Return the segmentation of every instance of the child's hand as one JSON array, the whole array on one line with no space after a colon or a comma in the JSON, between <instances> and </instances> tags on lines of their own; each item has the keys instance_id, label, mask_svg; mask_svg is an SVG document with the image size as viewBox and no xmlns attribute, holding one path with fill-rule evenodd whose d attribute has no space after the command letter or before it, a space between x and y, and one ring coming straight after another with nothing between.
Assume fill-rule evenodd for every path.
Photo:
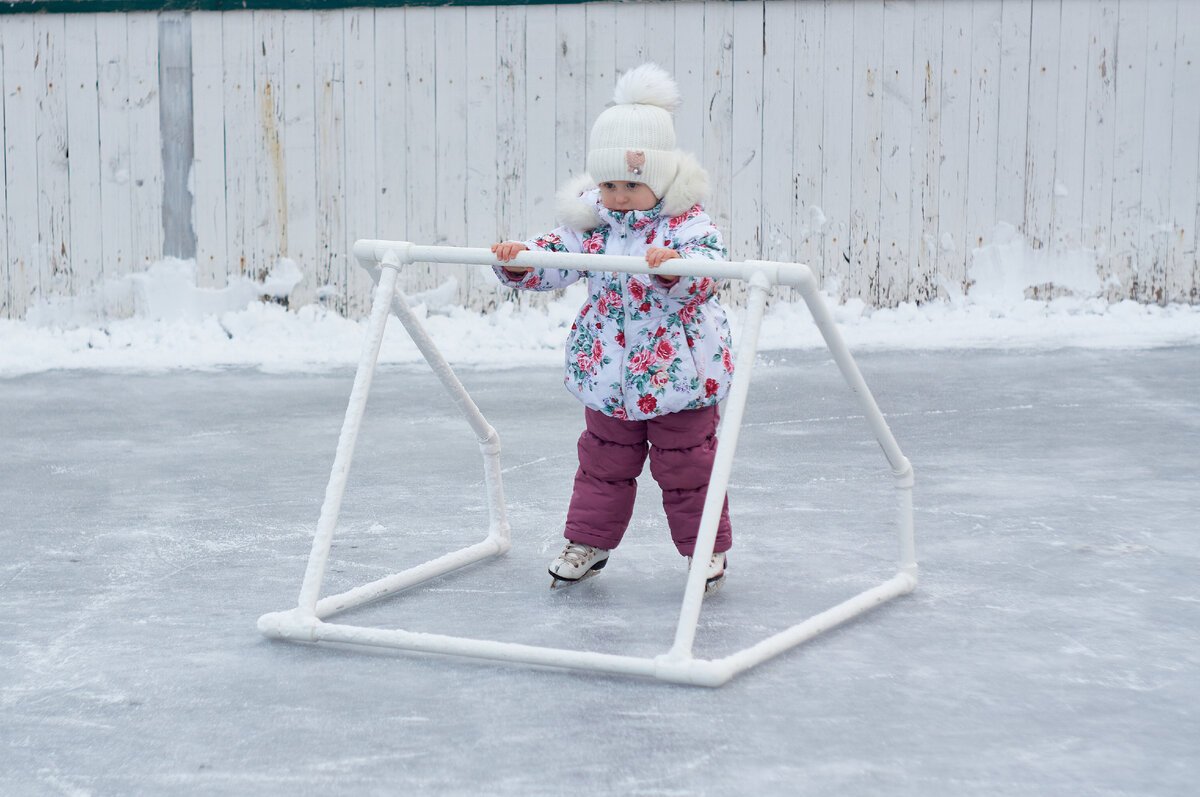
<instances>
[{"instance_id":1,"label":"child's hand","mask_svg":"<svg viewBox=\"0 0 1200 797\"><path fill-rule=\"evenodd\" d=\"M651 247L647 250L646 259L650 268L657 268L667 261L681 257L676 250L662 247ZM675 276L661 276L655 275L655 279L664 287L668 287L674 284L679 278Z\"/></svg>"},{"instance_id":2,"label":"child's hand","mask_svg":"<svg viewBox=\"0 0 1200 797\"><path fill-rule=\"evenodd\" d=\"M651 268L656 268L660 266L668 260L675 259L680 257L679 253L673 249L661 247L649 247L646 254L646 260Z\"/></svg>"},{"instance_id":3,"label":"child's hand","mask_svg":"<svg viewBox=\"0 0 1200 797\"><path fill-rule=\"evenodd\" d=\"M527 250L527 247L523 243L509 241L493 244L490 249L502 263L511 261L516 257L519 252ZM504 267L508 270L524 272L530 271L531 267L515 267Z\"/></svg>"},{"instance_id":4,"label":"child's hand","mask_svg":"<svg viewBox=\"0 0 1200 797\"><path fill-rule=\"evenodd\" d=\"M491 250L503 264L514 259L518 253L527 249L524 244L516 242L502 242L491 245ZM506 265L502 267L507 277L512 280L520 280L527 272L531 271L532 267L510 266Z\"/></svg>"}]
</instances>

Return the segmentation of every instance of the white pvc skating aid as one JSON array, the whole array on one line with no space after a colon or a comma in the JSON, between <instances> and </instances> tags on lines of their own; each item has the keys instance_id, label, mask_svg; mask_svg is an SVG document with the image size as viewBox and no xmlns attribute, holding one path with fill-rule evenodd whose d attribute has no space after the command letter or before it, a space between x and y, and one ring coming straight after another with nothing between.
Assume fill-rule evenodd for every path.
<instances>
[{"instance_id":1,"label":"white pvc skating aid","mask_svg":"<svg viewBox=\"0 0 1200 797\"><path fill-rule=\"evenodd\" d=\"M508 551L511 531L505 516L498 438L396 287L398 270L411 262L469 264L489 267L499 264L489 249L413 245L406 242L360 240L353 253L377 282L367 334L353 385L297 606L290 610L262 615L257 626L268 637L310 642L331 641L648 677L678 683L718 687L738 674L888 600L912 591L917 585L912 506L913 473L846 346L807 266L763 261L725 262L675 259L654 273L684 276L742 279L749 283L750 291L732 386L726 402L723 425L693 557L705 562L711 555L743 417L767 294L773 285L790 285L801 293L837 365L857 399L893 473L897 496L898 572L883 583L732 655L713 660L697 659L691 653L704 595L705 567L692 568L687 579L673 646L657 657L634 657L326 622L330 616L430 580L467 565ZM482 451L490 522L483 541L334 596L319 597L353 454L389 313L394 311L474 431ZM521 266L651 273L645 260L637 257L524 251L516 260Z\"/></svg>"}]
</instances>

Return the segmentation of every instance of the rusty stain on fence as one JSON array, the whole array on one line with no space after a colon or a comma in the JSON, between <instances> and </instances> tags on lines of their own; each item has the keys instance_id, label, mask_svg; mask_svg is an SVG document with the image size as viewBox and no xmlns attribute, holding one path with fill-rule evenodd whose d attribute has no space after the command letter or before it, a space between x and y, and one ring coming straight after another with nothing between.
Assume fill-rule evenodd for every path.
<instances>
[{"instance_id":1,"label":"rusty stain on fence","mask_svg":"<svg viewBox=\"0 0 1200 797\"><path fill-rule=\"evenodd\" d=\"M272 193L273 207L278 233L278 250L282 256L288 256L286 170L275 110L275 98L273 86L270 81L265 81L260 100L260 121L272 171L271 175L274 189ZM262 268L266 269L271 264L263 264Z\"/></svg>"}]
</instances>

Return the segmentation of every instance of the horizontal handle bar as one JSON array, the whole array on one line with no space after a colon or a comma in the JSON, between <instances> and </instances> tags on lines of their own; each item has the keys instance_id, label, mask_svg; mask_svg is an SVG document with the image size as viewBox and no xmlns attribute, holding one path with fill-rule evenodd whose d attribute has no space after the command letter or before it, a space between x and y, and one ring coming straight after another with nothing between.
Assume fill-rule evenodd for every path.
<instances>
[{"instance_id":1,"label":"horizontal handle bar","mask_svg":"<svg viewBox=\"0 0 1200 797\"><path fill-rule=\"evenodd\" d=\"M635 256L552 252L529 249L518 254L512 265L540 268L558 268L572 270L600 270L617 272L749 280L760 272L769 284L785 284L806 292L816 289L816 281L812 271L807 265L769 261L718 261L686 258L672 259L659 268L651 269L644 258ZM413 262L432 262L487 266L504 266L489 249L481 248L418 245L407 242L361 239L354 244L354 254L364 267L373 269L391 254L400 265Z\"/></svg>"}]
</instances>

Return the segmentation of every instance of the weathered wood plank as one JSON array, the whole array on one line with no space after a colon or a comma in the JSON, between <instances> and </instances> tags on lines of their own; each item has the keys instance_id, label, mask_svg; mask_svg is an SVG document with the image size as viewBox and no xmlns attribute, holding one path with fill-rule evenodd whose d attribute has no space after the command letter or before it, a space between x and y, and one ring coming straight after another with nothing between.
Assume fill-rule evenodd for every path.
<instances>
[{"instance_id":1,"label":"weathered wood plank","mask_svg":"<svg viewBox=\"0 0 1200 797\"><path fill-rule=\"evenodd\" d=\"M1109 271L1111 255L1108 251L1113 206L1115 135L1115 79L1117 72L1116 48L1118 0L1103 0L1090 6L1088 18L1088 53L1085 140L1083 144L1084 181L1081 244L1083 248L1094 251L1101 259L1101 270ZM1111 299L1121 298L1111 282L1103 288Z\"/></svg>"},{"instance_id":2,"label":"weathered wood plank","mask_svg":"<svg viewBox=\"0 0 1200 797\"><path fill-rule=\"evenodd\" d=\"M523 169L525 188L525 215L528 232L541 232L555 227L553 199L556 188L555 166L557 155L556 118L556 57L557 43L554 6L540 5L526 8L525 59L525 101L526 157Z\"/></svg>"},{"instance_id":3,"label":"weathered wood plank","mask_svg":"<svg viewBox=\"0 0 1200 797\"><path fill-rule=\"evenodd\" d=\"M12 306L9 293L9 284L12 268L9 252L7 221L9 217L7 206L7 180L0 180L0 217L5 220L3 227L4 236L0 243L0 264L4 268L0 274L0 318L19 318ZM0 167L5 167L8 156L3 108L0 104ZM4 32L0 29L0 98L6 97L6 72L4 64Z\"/></svg>"},{"instance_id":4,"label":"weathered wood plank","mask_svg":"<svg viewBox=\"0 0 1200 797\"><path fill-rule=\"evenodd\" d=\"M967 283L966 260L969 251L966 228L966 197L969 190L968 173L971 126L971 34L972 10L970 4L948 2L943 5L940 135L941 162L938 180L940 192L937 273L939 282L955 292Z\"/></svg>"},{"instance_id":5,"label":"weathered wood plank","mask_svg":"<svg viewBox=\"0 0 1200 797\"><path fill-rule=\"evenodd\" d=\"M704 90L704 17L700 14L690 13L688 9L679 9L674 24L675 44L672 64L663 64L664 68L670 68L680 89L681 103L675 114L676 137L679 148L700 158L702 154L706 112ZM589 64L592 46L589 38Z\"/></svg>"},{"instance_id":6,"label":"weathered wood plank","mask_svg":"<svg viewBox=\"0 0 1200 797\"><path fill-rule=\"evenodd\" d=\"M707 210L710 216L728 240L732 234L731 191L733 172L732 156L733 72L734 21L733 4L718 2L704 2L705 28L703 94L706 115L703 121L702 160L710 175L711 190Z\"/></svg>"},{"instance_id":7,"label":"weathered wood plank","mask_svg":"<svg viewBox=\"0 0 1200 797\"><path fill-rule=\"evenodd\" d=\"M617 23L614 51L617 73L621 74L651 58L647 50L645 13L646 14L647 3L631 3L617 7Z\"/></svg>"},{"instance_id":8,"label":"weathered wood plank","mask_svg":"<svg viewBox=\"0 0 1200 797\"><path fill-rule=\"evenodd\" d=\"M467 147L466 125L467 121L466 86L466 16L462 6L436 10L435 93L434 121L438 132L436 145L437 171L436 184L430 188L436 192L437 216L436 241L454 245L464 240L467 226L465 198ZM464 280L470 272L463 270L455 274Z\"/></svg>"},{"instance_id":9,"label":"weathered wood plank","mask_svg":"<svg viewBox=\"0 0 1200 797\"><path fill-rule=\"evenodd\" d=\"M127 19L122 15L99 15L96 21L98 76L98 110L101 171L101 200L99 209L102 227L102 274L106 281L128 274L133 270L131 202L131 165L129 125L129 83L127 41ZM111 308L118 314L132 311L132 304Z\"/></svg>"},{"instance_id":10,"label":"weathered wood plank","mask_svg":"<svg viewBox=\"0 0 1200 797\"><path fill-rule=\"evenodd\" d=\"M1089 32L1087 26L1069 24L1063 27L1059 36L1059 81L1054 145L1055 156L1053 242L1056 252L1079 250L1082 246L1083 202L1085 179L1084 143L1087 137L1086 132ZM1089 8L1095 0L1062 0L1062 15L1064 19L1087 21Z\"/></svg>"},{"instance_id":11,"label":"weathered wood plank","mask_svg":"<svg viewBox=\"0 0 1200 797\"><path fill-rule=\"evenodd\" d=\"M586 141L590 123L587 111L585 75L587 67L586 6L572 4L557 7L555 22L557 42L555 49L557 84L555 103L556 148L555 153L555 187L559 187L572 177L586 172Z\"/></svg>"},{"instance_id":12,"label":"weathered wood plank","mask_svg":"<svg viewBox=\"0 0 1200 797\"><path fill-rule=\"evenodd\" d=\"M1032 10L1026 170L1026 190L1025 231L1034 249L1053 246L1054 203L1056 191L1055 171L1056 155L1055 149L1059 80L1059 48L1061 25L1059 3L1034 3Z\"/></svg>"},{"instance_id":13,"label":"weathered wood plank","mask_svg":"<svg viewBox=\"0 0 1200 797\"><path fill-rule=\"evenodd\" d=\"M30 301L54 295L70 295L72 288L72 277L68 252L70 244L69 217L68 114L64 48L66 44L64 17L60 16L39 16L34 19L36 87L36 110L35 114L37 181L37 270L36 293L31 293Z\"/></svg>"},{"instance_id":14,"label":"weathered wood plank","mask_svg":"<svg viewBox=\"0 0 1200 797\"><path fill-rule=\"evenodd\" d=\"M427 8L409 8L405 14L406 68L405 102L406 106L405 136L407 169L405 192L409 237L415 241L431 241L435 239L437 222L435 205L437 170L436 129L432 123L435 111L435 63L436 10Z\"/></svg>"},{"instance_id":15,"label":"weathered wood plank","mask_svg":"<svg viewBox=\"0 0 1200 797\"><path fill-rule=\"evenodd\" d=\"M854 32L853 5L849 3L826 4L824 23L824 112L823 116L822 207L827 218L823 231L823 261L822 280L825 288L835 292L840 300L849 296L850 232L852 173L852 98L854 94L853 40Z\"/></svg>"},{"instance_id":16,"label":"weathered wood plank","mask_svg":"<svg viewBox=\"0 0 1200 797\"><path fill-rule=\"evenodd\" d=\"M84 293L96 287L101 277L102 237L100 207L100 160L97 94L96 15L67 15L65 27L66 45L65 83L68 111L68 149L69 193L68 197L70 238L67 257L72 276L72 294Z\"/></svg>"},{"instance_id":17,"label":"weathered wood plank","mask_svg":"<svg viewBox=\"0 0 1200 797\"><path fill-rule=\"evenodd\" d=\"M913 211L920 206L914 203L913 134L918 119L913 94L914 39L915 7L912 3L901 2L884 5L883 12L882 66L879 85L881 93L879 241L877 302L884 306L894 306L907 299L915 232L920 229L920 216Z\"/></svg>"},{"instance_id":18,"label":"weathered wood plank","mask_svg":"<svg viewBox=\"0 0 1200 797\"><path fill-rule=\"evenodd\" d=\"M1171 279L1167 270L1173 227L1171 223L1169 201L1172 164L1172 122L1174 101L1176 15L1175 2L1154 4L1150 12L1148 22L1147 59L1141 175L1141 221L1138 253L1139 299L1165 305L1171 298Z\"/></svg>"},{"instance_id":19,"label":"weathered wood plank","mask_svg":"<svg viewBox=\"0 0 1200 797\"><path fill-rule=\"evenodd\" d=\"M181 12L166 12L158 16L158 49L160 128L162 147L163 190L162 196L163 255L194 260L196 253L193 220L193 207L189 181L194 160L193 115L194 104L191 47L190 14Z\"/></svg>"},{"instance_id":20,"label":"weathered wood plank","mask_svg":"<svg viewBox=\"0 0 1200 797\"><path fill-rule=\"evenodd\" d=\"M466 162L466 235L469 246L489 245L499 240L501 235L496 204L496 188L499 178L497 171L497 129L496 10L491 7L469 7L466 18Z\"/></svg>"},{"instance_id":21,"label":"weathered wood plank","mask_svg":"<svg viewBox=\"0 0 1200 797\"><path fill-rule=\"evenodd\" d=\"M1144 127L1144 104L1147 63L1148 10L1145 3L1120 3L1118 14L1117 71L1114 88L1116 112L1114 117L1115 143L1113 211L1110 243L1109 278L1119 285L1120 294L1127 298L1139 298L1138 263L1138 250L1141 225L1141 173Z\"/></svg>"},{"instance_id":22,"label":"weathered wood plank","mask_svg":"<svg viewBox=\"0 0 1200 797\"><path fill-rule=\"evenodd\" d=\"M406 97L407 128L408 182L406 194L408 210L408 235L415 241L433 241L437 235L437 129L430 123L436 110L434 106L434 81L437 77L434 71L434 38L437 34L437 12L431 8L409 8L404 24L407 58L406 70L407 82L403 92ZM414 275L420 275L420 286L431 287L438 285L439 271L429 264L413 264Z\"/></svg>"},{"instance_id":23,"label":"weathered wood plank","mask_svg":"<svg viewBox=\"0 0 1200 797\"><path fill-rule=\"evenodd\" d=\"M130 146L131 256L134 271L143 270L162 257L163 232L162 227L163 177L162 145L160 127L157 14L151 13L130 13L127 18L129 80L128 131Z\"/></svg>"},{"instance_id":24,"label":"weathered wood plank","mask_svg":"<svg viewBox=\"0 0 1200 797\"><path fill-rule=\"evenodd\" d=\"M465 185L466 197L466 243L470 246L488 246L502 239L505 234L500 228L496 196L500 176L497 169L497 25L495 7L468 7L466 18L466 161ZM493 309L499 297L496 280L490 273L473 268L465 299L471 307Z\"/></svg>"},{"instance_id":25,"label":"weathered wood plank","mask_svg":"<svg viewBox=\"0 0 1200 797\"><path fill-rule=\"evenodd\" d=\"M7 180L0 180L0 218L6 219L3 228L4 236L0 243L0 263L3 267L0 277L0 318L19 318L12 306L9 291L9 284L12 268L9 252L7 221L9 217L7 206ZM7 139L5 129L5 120L2 105L0 105L0 167L5 167L8 156ZM7 97L6 84L7 77L4 63L4 32L0 29L0 98Z\"/></svg>"},{"instance_id":26,"label":"weathered wood plank","mask_svg":"<svg viewBox=\"0 0 1200 797\"><path fill-rule=\"evenodd\" d=\"M761 215L762 257L770 260L791 261L794 255L793 224L795 216L793 181L793 154L797 146L795 106L796 29L796 7L789 3L767 3L763 9L763 44L761 138L762 144L762 165L760 172Z\"/></svg>"},{"instance_id":27,"label":"weathered wood plank","mask_svg":"<svg viewBox=\"0 0 1200 797\"><path fill-rule=\"evenodd\" d=\"M1200 171L1200 15L1188 3L1179 3L1177 11L1174 74L1174 95L1172 141L1172 163L1169 194L1169 211L1172 227L1166 267L1170 279L1168 294L1170 301L1196 301L1198 288L1195 278L1197 255L1197 218L1200 214L1200 197L1197 186L1200 181L1196 176Z\"/></svg>"},{"instance_id":28,"label":"weathered wood plank","mask_svg":"<svg viewBox=\"0 0 1200 797\"><path fill-rule=\"evenodd\" d=\"M284 227L282 236L283 254L295 262L305 277L288 298L291 306L302 306L314 302L319 285L316 281L317 247L316 202L316 120L315 99L317 92L314 55L314 20L312 14L295 11L283 11L284 72L282 89L283 115L282 128L284 171Z\"/></svg>"},{"instance_id":29,"label":"weathered wood plank","mask_svg":"<svg viewBox=\"0 0 1200 797\"><path fill-rule=\"evenodd\" d=\"M851 206L849 236L850 254L847 291L849 295L873 304L879 300L880 239L881 145L883 94L882 68L883 46L883 7L868 0L856 0L853 10L854 38L856 57L853 64L853 92L851 96Z\"/></svg>"},{"instance_id":30,"label":"weathered wood plank","mask_svg":"<svg viewBox=\"0 0 1200 797\"><path fill-rule=\"evenodd\" d=\"M467 119L466 26L465 8L439 8L434 16L437 34L435 52L435 98L434 121L438 132L436 145L437 155L436 184L430 188L436 197L437 213L437 241L459 246L465 238L468 224L466 214ZM433 276L438 284L453 278L457 282L460 300L467 299L474 270L466 266L447 266Z\"/></svg>"},{"instance_id":31,"label":"weathered wood plank","mask_svg":"<svg viewBox=\"0 0 1200 797\"><path fill-rule=\"evenodd\" d=\"M507 240L521 240L537 230L527 226L525 212L525 184L526 148L525 133L526 103L525 67L526 49L525 6L503 6L497 8L498 77L497 120L497 171L500 178L497 201L501 237Z\"/></svg>"},{"instance_id":32,"label":"weathered wood plank","mask_svg":"<svg viewBox=\"0 0 1200 797\"><path fill-rule=\"evenodd\" d=\"M13 317L23 317L33 297L37 296L39 279L37 148L36 106L38 93L37 52L32 16L7 20L1 28L6 92L4 97L5 159L4 187L7 198L5 233L9 251L8 274L7 313Z\"/></svg>"},{"instance_id":33,"label":"weathered wood plank","mask_svg":"<svg viewBox=\"0 0 1200 797\"><path fill-rule=\"evenodd\" d=\"M1188 301L1194 304L1200 303L1200 164L1198 163L1196 177L1192 187L1195 196L1194 200L1195 216L1192 229L1193 233L1191 249L1191 262L1192 286ZM1200 37L1193 29L1189 28L1188 38L1185 39L1186 56L1193 70L1200 62ZM1200 149L1200 136L1197 136L1197 148ZM1199 150L1196 158L1200 163L1200 152ZM1185 248L1184 255L1188 254Z\"/></svg>"},{"instance_id":34,"label":"weathered wood plank","mask_svg":"<svg viewBox=\"0 0 1200 797\"><path fill-rule=\"evenodd\" d=\"M732 118L730 127L731 169L729 188L730 225L726 235L732 259L760 258L762 249L763 121L763 57L762 48L764 37L762 5L754 3L734 3L732 61Z\"/></svg>"},{"instance_id":35,"label":"weathered wood plank","mask_svg":"<svg viewBox=\"0 0 1200 797\"><path fill-rule=\"evenodd\" d=\"M223 68L223 91L225 155L227 276L242 276L251 274L255 253L255 217L258 200L256 192L258 114L255 100L253 62L254 48L253 13L226 12L222 16Z\"/></svg>"},{"instance_id":36,"label":"weathered wood plank","mask_svg":"<svg viewBox=\"0 0 1200 797\"><path fill-rule=\"evenodd\" d=\"M525 6L505 6L497 7L497 64L498 68L497 121L497 201L500 238L506 240L522 240L537 231L527 224L525 212L525 192L526 141L524 137L526 105L526 43ZM503 297L526 306L534 301L529 292L509 291Z\"/></svg>"},{"instance_id":37,"label":"weathered wood plank","mask_svg":"<svg viewBox=\"0 0 1200 797\"><path fill-rule=\"evenodd\" d=\"M1027 158L1029 84L1030 80L1030 32L1032 0L1006 0L1001 7L1001 41L998 95L996 203L996 221L1007 223L1018 229L1025 228L1025 174Z\"/></svg>"},{"instance_id":38,"label":"weathered wood plank","mask_svg":"<svg viewBox=\"0 0 1200 797\"><path fill-rule=\"evenodd\" d=\"M313 33L315 54L314 67L316 93L314 103L316 161L315 182L316 274L317 298L340 314L348 308L345 196L345 83L344 14L341 10L315 13Z\"/></svg>"},{"instance_id":39,"label":"weathered wood plank","mask_svg":"<svg viewBox=\"0 0 1200 797\"><path fill-rule=\"evenodd\" d=\"M377 8L375 12L375 102L376 228L381 239L407 240L407 210L406 187L407 161L405 153L407 137L406 125L405 26L405 9Z\"/></svg>"},{"instance_id":40,"label":"weathered wood plank","mask_svg":"<svg viewBox=\"0 0 1200 797\"><path fill-rule=\"evenodd\" d=\"M225 284L227 271L224 127L223 76L223 25L221 12L196 12L191 18L192 53L207 53L210 57L193 59L193 100L197 109L202 109L203 113L193 113L194 160L191 181L196 242L197 283L201 287L218 287Z\"/></svg>"},{"instance_id":41,"label":"weathered wood plank","mask_svg":"<svg viewBox=\"0 0 1200 797\"><path fill-rule=\"evenodd\" d=\"M254 11L253 16L253 78L255 110L255 157L253 226L251 230L251 273L254 279L263 279L287 252L287 175L284 146L285 41L283 11Z\"/></svg>"},{"instance_id":42,"label":"weathered wood plank","mask_svg":"<svg viewBox=\"0 0 1200 797\"><path fill-rule=\"evenodd\" d=\"M347 9L343 15L345 132L345 237L343 245L346 260L347 302L348 312L355 317L369 313L373 282L368 274L358 266L352 255L353 245L358 238L377 237L375 175L376 132L375 111L376 106L374 18L374 9Z\"/></svg>"},{"instance_id":43,"label":"weathered wood plank","mask_svg":"<svg viewBox=\"0 0 1200 797\"><path fill-rule=\"evenodd\" d=\"M585 5L586 53L586 73L584 77L585 105L588 128L610 101L617 77L615 49L616 35L616 5L608 3L590 3Z\"/></svg>"},{"instance_id":44,"label":"weathered wood plank","mask_svg":"<svg viewBox=\"0 0 1200 797\"><path fill-rule=\"evenodd\" d=\"M673 67L676 48L676 3L646 3L644 7L644 42L641 55L641 62L652 62L661 66L669 72L673 72Z\"/></svg>"},{"instance_id":45,"label":"weathered wood plank","mask_svg":"<svg viewBox=\"0 0 1200 797\"><path fill-rule=\"evenodd\" d=\"M825 56L824 45L825 12L824 3L795 4L795 55L793 103L793 145L792 178L793 202L792 257L800 262L808 264L820 279L824 272L823 228L825 221L822 196L824 108L826 103L823 77Z\"/></svg>"},{"instance_id":46,"label":"weathered wood plank","mask_svg":"<svg viewBox=\"0 0 1200 797\"><path fill-rule=\"evenodd\" d=\"M916 5L914 23L913 94L915 103L913 144L916 179L912 200L917 207L914 216L916 241L908 288L909 300L923 302L938 296L941 285L938 274L938 262L941 188L940 182L942 150L940 129L941 125L943 4L941 0L923 0ZM961 292L966 286L958 285L949 288Z\"/></svg>"},{"instance_id":47,"label":"weathered wood plank","mask_svg":"<svg viewBox=\"0 0 1200 797\"><path fill-rule=\"evenodd\" d=\"M966 198L964 245L968 269L973 250L990 242L997 218L997 196L998 174L999 84L1001 73L1003 19L1001 0L977 0L973 6L970 115L970 132L967 173L969 186Z\"/></svg>"}]
</instances>

